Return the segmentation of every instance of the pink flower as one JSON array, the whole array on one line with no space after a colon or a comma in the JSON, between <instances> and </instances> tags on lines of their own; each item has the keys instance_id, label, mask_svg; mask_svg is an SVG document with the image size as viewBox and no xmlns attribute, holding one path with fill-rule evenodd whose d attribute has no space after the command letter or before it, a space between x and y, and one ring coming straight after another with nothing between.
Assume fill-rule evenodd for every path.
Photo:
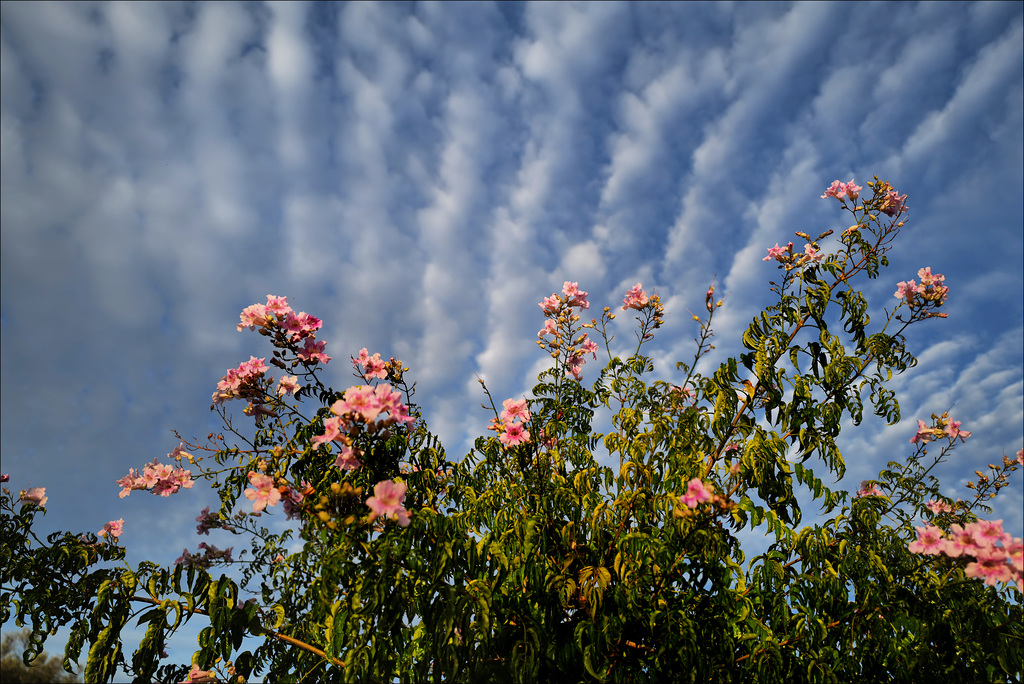
<instances>
[{"instance_id":1,"label":"pink flower","mask_svg":"<svg viewBox=\"0 0 1024 684\"><path fill-rule=\"evenodd\" d=\"M364 347L360 353L359 357L354 361L354 365L361 366L362 368L363 377L368 380L375 378L386 379L387 377L386 363L382 360L379 353L375 353L372 357L368 355L368 350Z\"/></svg>"},{"instance_id":2,"label":"pink flower","mask_svg":"<svg viewBox=\"0 0 1024 684\"><path fill-rule=\"evenodd\" d=\"M336 467L349 471L355 470L362 466L362 462L357 457L363 454L359 450L347 445L343 445L334 463Z\"/></svg>"},{"instance_id":3,"label":"pink flower","mask_svg":"<svg viewBox=\"0 0 1024 684\"><path fill-rule=\"evenodd\" d=\"M975 541L979 547L994 548L997 543L1008 542L1010 538L1003 530L1002 525L1003 519L995 521L990 521L980 520L968 526L973 529Z\"/></svg>"},{"instance_id":4,"label":"pink flower","mask_svg":"<svg viewBox=\"0 0 1024 684\"><path fill-rule=\"evenodd\" d=\"M403 506L407 485L403 483L397 483L392 480L384 480L377 483L374 487L374 495L365 502L371 510L368 520L372 521L381 516L396 520L403 527L408 526L410 521L406 510Z\"/></svg>"},{"instance_id":5,"label":"pink flower","mask_svg":"<svg viewBox=\"0 0 1024 684\"><path fill-rule=\"evenodd\" d=\"M1018 451L1016 455L1016 462L1020 465L1024 466L1024 449Z\"/></svg>"},{"instance_id":6,"label":"pink flower","mask_svg":"<svg viewBox=\"0 0 1024 684\"><path fill-rule=\"evenodd\" d=\"M539 304L545 314L556 314L561 305L561 301L557 294L553 293L552 295L541 302Z\"/></svg>"},{"instance_id":7,"label":"pink flower","mask_svg":"<svg viewBox=\"0 0 1024 684\"><path fill-rule=\"evenodd\" d=\"M253 471L248 473L248 478L252 486L244 491L245 497L254 502L253 510L257 512L264 510L268 506L274 506L280 501L281 495L280 491L275 487L274 479L267 475Z\"/></svg>"},{"instance_id":8,"label":"pink flower","mask_svg":"<svg viewBox=\"0 0 1024 684\"><path fill-rule=\"evenodd\" d=\"M687 492L681 499L684 504L690 508L695 508L700 503L708 502L712 500L713 492L711 485L703 483L699 478L694 478L688 483Z\"/></svg>"},{"instance_id":9,"label":"pink flower","mask_svg":"<svg viewBox=\"0 0 1024 684\"><path fill-rule=\"evenodd\" d=\"M237 331L241 331L247 328L251 330L257 327L264 327L268 322L266 306L257 303L247 307L240 313L240 322L237 326Z\"/></svg>"},{"instance_id":10,"label":"pink flower","mask_svg":"<svg viewBox=\"0 0 1024 684\"><path fill-rule=\"evenodd\" d=\"M914 280L910 280L903 282L899 282L897 286L897 290L894 294L894 297L899 298L905 298L910 302L917 291L917 287Z\"/></svg>"},{"instance_id":11,"label":"pink flower","mask_svg":"<svg viewBox=\"0 0 1024 684\"><path fill-rule=\"evenodd\" d=\"M935 439L935 434L937 431L941 435L941 431L939 431L926 425L922 420L918 419L918 430L914 437L911 438L910 442L915 443L920 442L927 443Z\"/></svg>"},{"instance_id":12,"label":"pink flower","mask_svg":"<svg viewBox=\"0 0 1024 684\"><path fill-rule=\"evenodd\" d=\"M292 340L295 341L311 336L314 332L322 327L322 320L303 312L298 313L289 313L283 324L284 329L289 332Z\"/></svg>"},{"instance_id":13,"label":"pink flower","mask_svg":"<svg viewBox=\"0 0 1024 684\"><path fill-rule=\"evenodd\" d=\"M978 545L975 535L976 531L974 525L968 525L966 528L958 524L954 524L950 526L950 537L946 542L944 553L951 557L958 557L965 554L971 556L975 555Z\"/></svg>"},{"instance_id":14,"label":"pink flower","mask_svg":"<svg viewBox=\"0 0 1024 684\"><path fill-rule=\"evenodd\" d=\"M899 212L906 210L905 203L906 195L901 196L894 190L889 189L887 193L881 211L889 216L893 216Z\"/></svg>"},{"instance_id":15,"label":"pink flower","mask_svg":"<svg viewBox=\"0 0 1024 684\"><path fill-rule=\"evenodd\" d=\"M818 263L822 261L824 255L819 252L813 248L809 243L805 245L804 251L806 256L806 260Z\"/></svg>"},{"instance_id":16,"label":"pink flower","mask_svg":"<svg viewBox=\"0 0 1024 684\"><path fill-rule=\"evenodd\" d=\"M503 403L503 410L500 416L502 421L509 423L513 422L517 418L523 422L527 422L531 420L531 415L527 407L527 399L520 400L506 399Z\"/></svg>"},{"instance_id":17,"label":"pink flower","mask_svg":"<svg viewBox=\"0 0 1024 684\"><path fill-rule=\"evenodd\" d=\"M925 505L935 515L952 512L952 507L944 501L940 500L929 500Z\"/></svg>"},{"instance_id":18,"label":"pink flower","mask_svg":"<svg viewBox=\"0 0 1024 684\"><path fill-rule=\"evenodd\" d=\"M210 508L208 505L195 520L199 523L197 526L197 534L209 535L209 530L221 527L220 519L218 513L210 513Z\"/></svg>"},{"instance_id":19,"label":"pink flower","mask_svg":"<svg viewBox=\"0 0 1024 684\"><path fill-rule=\"evenodd\" d=\"M945 550L946 542L941 529L932 525L927 525L923 527L915 527L918 533L918 539L908 545L909 551L913 553L936 555L940 554Z\"/></svg>"},{"instance_id":20,"label":"pink flower","mask_svg":"<svg viewBox=\"0 0 1024 684\"><path fill-rule=\"evenodd\" d=\"M0 483L7 482L11 479L10 478L9 474L3 474L1 475L0 476Z\"/></svg>"},{"instance_id":21,"label":"pink flower","mask_svg":"<svg viewBox=\"0 0 1024 684\"><path fill-rule=\"evenodd\" d=\"M353 386L346 390L343 399L333 404L331 410L337 415L351 414L356 417L360 417L367 423L374 421L381 410L380 403L375 394L373 386Z\"/></svg>"},{"instance_id":22,"label":"pink flower","mask_svg":"<svg viewBox=\"0 0 1024 684\"><path fill-rule=\"evenodd\" d=\"M279 380L278 385L277 393L282 396L290 393L294 395L299 388L298 380L297 376L284 376Z\"/></svg>"},{"instance_id":23,"label":"pink flower","mask_svg":"<svg viewBox=\"0 0 1024 684\"><path fill-rule=\"evenodd\" d=\"M26 490L21 490L20 495L20 500L25 503L32 503L42 507L46 505L48 498L45 494L45 487L33 487Z\"/></svg>"},{"instance_id":24,"label":"pink flower","mask_svg":"<svg viewBox=\"0 0 1024 684\"><path fill-rule=\"evenodd\" d=\"M789 242L786 247L780 247L777 242L774 247L768 247L768 256L761 259L764 261L768 261L774 259L777 261L782 262L784 256L788 254L792 249L794 243Z\"/></svg>"},{"instance_id":25,"label":"pink flower","mask_svg":"<svg viewBox=\"0 0 1024 684\"><path fill-rule=\"evenodd\" d=\"M821 197L822 199L826 199L830 197L840 198L845 195L845 185L838 180L834 180Z\"/></svg>"},{"instance_id":26,"label":"pink flower","mask_svg":"<svg viewBox=\"0 0 1024 684\"><path fill-rule=\"evenodd\" d=\"M1024 571L1024 543L1021 538L1013 538L1009 543L1005 543L1004 548L1007 558L1013 567L1019 572Z\"/></svg>"},{"instance_id":27,"label":"pink flower","mask_svg":"<svg viewBox=\"0 0 1024 684\"><path fill-rule=\"evenodd\" d=\"M648 296L642 288L642 284L638 282L626 295L623 301L622 310L632 309L639 310L646 306L649 302Z\"/></svg>"},{"instance_id":28,"label":"pink flower","mask_svg":"<svg viewBox=\"0 0 1024 684\"><path fill-rule=\"evenodd\" d=\"M505 424L505 430L499 437L499 441L508 448L521 444L529 443L530 439L530 433L524 427L522 423Z\"/></svg>"},{"instance_id":29,"label":"pink flower","mask_svg":"<svg viewBox=\"0 0 1024 684\"><path fill-rule=\"evenodd\" d=\"M334 416L324 420L324 435L314 436L311 441L315 444L322 444L337 440L341 437L341 431L343 418L339 416ZM344 402L336 402L336 404L340 404Z\"/></svg>"},{"instance_id":30,"label":"pink flower","mask_svg":"<svg viewBox=\"0 0 1024 684\"><path fill-rule=\"evenodd\" d=\"M962 443L973 434L969 431L963 431L959 429L961 422L951 420L947 425L944 431L952 441L959 437Z\"/></svg>"},{"instance_id":31,"label":"pink flower","mask_svg":"<svg viewBox=\"0 0 1024 684\"><path fill-rule=\"evenodd\" d=\"M969 563L965 568L965 573L968 577L983 578L986 585L994 585L998 582L1010 582L1013 576L1010 566L1006 563L1007 557L1002 548L985 548L980 549L975 562Z\"/></svg>"},{"instance_id":32,"label":"pink flower","mask_svg":"<svg viewBox=\"0 0 1024 684\"><path fill-rule=\"evenodd\" d=\"M287 304L287 297L280 297L268 294L267 299L266 310L280 318L283 318L292 313L292 309Z\"/></svg>"},{"instance_id":33,"label":"pink flower","mask_svg":"<svg viewBox=\"0 0 1024 684\"><path fill-rule=\"evenodd\" d=\"M856 494L857 497L876 496L884 497L885 495L878 487L875 483L866 480L861 482L860 488Z\"/></svg>"},{"instance_id":34,"label":"pink flower","mask_svg":"<svg viewBox=\"0 0 1024 684\"><path fill-rule=\"evenodd\" d=\"M314 363L318 362L326 364L333 358L324 353L326 342L320 341L315 341L308 337L304 342L303 348L297 351L297 357L301 360L310 363Z\"/></svg>"},{"instance_id":35,"label":"pink flower","mask_svg":"<svg viewBox=\"0 0 1024 684\"><path fill-rule=\"evenodd\" d=\"M581 356L589 353L592 354L592 357L595 361L597 358L597 354L598 348L597 344L588 338L580 347Z\"/></svg>"},{"instance_id":36,"label":"pink flower","mask_svg":"<svg viewBox=\"0 0 1024 684\"><path fill-rule=\"evenodd\" d=\"M100 537L107 537L109 535L115 539L122 535L123 532L124 518L106 523L98 534Z\"/></svg>"},{"instance_id":37,"label":"pink flower","mask_svg":"<svg viewBox=\"0 0 1024 684\"><path fill-rule=\"evenodd\" d=\"M191 669L186 678L181 684L209 684L217 682L216 681L215 671L207 671L201 670L197 664L193 664Z\"/></svg>"},{"instance_id":38,"label":"pink flower","mask_svg":"<svg viewBox=\"0 0 1024 684\"><path fill-rule=\"evenodd\" d=\"M565 281L563 285L563 293L567 298L567 303L571 306L575 306L584 309L589 309L589 302L587 301L588 293L578 289L578 282L573 282Z\"/></svg>"}]
</instances>

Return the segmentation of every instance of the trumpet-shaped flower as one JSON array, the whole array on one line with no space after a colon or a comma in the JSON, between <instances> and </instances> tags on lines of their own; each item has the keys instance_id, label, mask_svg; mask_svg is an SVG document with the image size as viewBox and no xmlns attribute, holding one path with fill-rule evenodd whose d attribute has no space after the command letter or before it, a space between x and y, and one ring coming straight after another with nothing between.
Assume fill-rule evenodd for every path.
<instances>
[{"instance_id":1,"label":"trumpet-shaped flower","mask_svg":"<svg viewBox=\"0 0 1024 684\"><path fill-rule=\"evenodd\" d=\"M366 504L371 510L369 517L370 522L380 516L395 520L403 527L408 526L410 522L408 512L403 506L407 485L391 480L384 480L377 483L374 487L374 496L367 499Z\"/></svg>"},{"instance_id":2,"label":"trumpet-shaped flower","mask_svg":"<svg viewBox=\"0 0 1024 684\"><path fill-rule=\"evenodd\" d=\"M275 487L274 479L266 474L250 471L247 476L252 486L244 491L245 497L254 503L253 507L254 511L258 512L263 510L268 506L274 506L280 501L281 495L280 491Z\"/></svg>"}]
</instances>

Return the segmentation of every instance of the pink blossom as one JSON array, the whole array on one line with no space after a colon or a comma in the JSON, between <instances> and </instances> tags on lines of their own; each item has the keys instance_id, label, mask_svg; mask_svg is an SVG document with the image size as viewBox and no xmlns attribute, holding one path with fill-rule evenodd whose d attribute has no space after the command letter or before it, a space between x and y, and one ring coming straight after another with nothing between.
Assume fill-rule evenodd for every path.
<instances>
[{"instance_id":1,"label":"pink blossom","mask_svg":"<svg viewBox=\"0 0 1024 684\"><path fill-rule=\"evenodd\" d=\"M783 262L785 256L791 252L793 246L793 242L789 242L786 247L780 247L778 243L773 247L768 247L768 256L761 259L764 261L768 261L774 259L779 262Z\"/></svg>"},{"instance_id":2,"label":"pink blossom","mask_svg":"<svg viewBox=\"0 0 1024 684\"><path fill-rule=\"evenodd\" d=\"M687 492L681 499L684 504L690 508L696 508L699 503L703 503L711 501L713 496L713 489L711 485L703 483L699 478L694 478L687 484Z\"/></svg>"},{"instance_id":3,"label":"pink blossom","mask_svg":"<svg viewBox=\"0 0 1024 684\"><path fill-rule=\"evenodd\" d=\"M826 199L830 197L840 198L845 195L845 185L838 180L834 180L821 197L822 199Z\"/></svg>"},{"instance_id":4,"label":"pink blossom","mask_svg":"<svg viewBox=\"0 0 1024 684\"><path fill-rule=\"evenodd\" d=\"M959 429L961 422L951 420L946 426L944 432L950 439L955 441L959 437L963 443L973 434L969 431L964 431Z\"/></svg>"},{"instance_id":5,"label":"pink blossom","mask_svg":"<svg viewBox=\"0 0 1024 684\"><path fill-rule=\"evenodd\" d=\"M508 448L521 444L529 443L530 439L530 433L524 427L522 423L505 424L505 430L499 437L500 442Z\"/></svg>"},{"instance_id":6,"label":"pink blossom","mask_svg":"<svg viewBox=\"0 0 1024 684\"><path fill-rule=\"evenodd\" d=\"M407 511L403 506L407 485L393 480L384 480L377 483L374 487L374 495L365 502L371 510L368 520L372 521L381 516L396 520L402 528L408 526L410 522Z\"/></svg>"},{"instance_id":7,"label":"pink blossom","mask_svg":"<svg viewBox=\"0 0 1024 684\"><path fill-rule=\"evenodd\" d=\"M282 396L290 393L294 395L299 388L298 380L297 376L284 376L279 380L278 385L277 393Z\"/></svg>"},{"instance_id":8,"label":"pink blossom","mask_svg":"<svg viewBox=\"0 0 1024 684\"><path fill-rule=\"evenodd\" d=\"M580 347L580 351L581 355L592 354L592 357L595 361L597 358L597 354L598 348L597 344L588 338L584 342Z\"/></svg>"},{"instance_id":9,"label":"pink blossom","mask_svg":"<svg viewBox=\"0 0 1024 684\"><path fill-rule=\"evenodd\" d=\"M295 341L311 336L314 332L322 327L322 322L320 319L310 315L305 312L289 313L283 324L284 329L289 332L292 340Z\"/></svg>"},{"instance_id":10,"label":"pink blossom","mask_svg":"<svg viewBox=\"0 0 1024 684\"><path fill-rule=\"evenodd\" d=\"M552 295L541 302L539 304L545 314L556 314L561 305L561 299L554 292Z\"/></svg>"},{"instance_id":11,"label":"pink blossom","mask_svg":"<svg viewBox=\"0 0 1024 684\"><path fill-rule=\"evenodd\" d=\"M557 329L556 322L551 319L547 319L545 322L544 328L537 332L537 338L542 338L547 335L552 335L557 337Z\"/></svg>"},{"instance_id":12,"label":"pink blossom","mask_svg":"<svg viewBox=\"0 0 1024 684\"><path fill-rule=\"evenodd\" d=\"M1020 465L1024 466L1024 449L1018 451L1016 455L1016 462Z\"/></svg>"},{"instance_id":13,"label":"pink blossom","mask_svg":"<svg viewBox=\"0 0 1024 684\"><path fill-rule=\"evenodd\" d=\"M287 305L287 297L280 297L268 294L267 299L266 310L280 318L283 318L292 312L291 307Z\"/></svg>"},{"instance_id":14,"label":"pink blossom","mask_svg":"<svg viewBox=\"0 0 1024 684\"><path fill-rule=\"evenodd\" d=\"M318 445L337 440L341 437L341 431L343 418L339 416L334 416L324 420L324 434L312 437L311 442ZM343 403L339 401L335 404Z\"/></svg>"},{"instance_id":15,"label":"pink blossom","mask_svg":"<svg viewBox=\"0 0 1024 684\"><path fill-rule=\"evenodd\" d=\"M638 282L626 295L623 301L622 310L632 309L639 310L648 305L649 301L648 295L642 288L642 284Z\"/></svg>"},{"instance_id":16,"label":"pink blossom","mask_svg":"<svg viewBox=\"0 0 1024 684\"><path fill-rule=\"evenodd\" d=\"M587 301L588 293L578 289L578 282L573 282L565 281L563 285L563 293L567 298L567 302L570 306L574 306L583 309L589 309L589 302Z\"/></svg>"},{"instance_id":17,"label":"pink blossom","mask_svg":"<svg viewBox=\"0 0 1024 684\"><path fill-rule=\"evenodd\" d=\"M889 189L887 193L881 211L889 216L893 216L899 212L906 210L905 203L906 195L901 196L894 190Z\"/></svg>"},{"instance_id":18,"label":"pink blossom","mask_svg":"<svg viewBox=\"0 0 1024 684\"><path fill-rule=\"evenodd\" d=\"M928 501L925 505L933 514L938 515L944 513L950 513L953 509L949 504L941 500L933 500Z\"/></svg>"},{"instance_id":19,"label":"pink blossom","mask_svg":"<svg viewBox=\"0 0 1024 684\"><path fill-rule=\"evenodd\" d=\"M387 377L386 363L382 360L379 353L375 353L372 357L368 355L368 350L364 347L360 353L359 357L354 361L354 365L361 366L363 377L368 380L375 378L386 379Z\"/></svg>"},{"instance_id":20,"label":"pink blossom","mask_svg":"<svg viewBox=\"0 0 1024 684\"><path fill-rule=\"evenodd\" d=\"M913 279L908 281L900 282L897 285L897 290L894 294L894 297L899 298L905 298L909 301L913 299L913 297L917 290L916 282Z\"/></svg>"},{"instance_id":21,"label":"pink blossom","mask_svg":"<svg viewBox=\"0 0 1024 684\"><path fill-rule=\"evenodd\" d=\"M860 487L856 494L857 497L876 496L884 497L885 495L878 487L875 483L866 480L861 482Z\"/></svg>"},{"instance_id":22,"label":"pink blossom","mask_svg":"<svg viewBox=\"0 0 1024 684\"><path fill-rule=\"evenodd\" d=\"M10 478L9 474L4 474L0 475L0 483L9 482Z\"/></svg>"},{"instance_id":23,"label":"pink blossom","mask_svg":"<svg viewBox=\"0 0 1024 684\"><path fill-rule=\"evenodd\" d=\"M374 388L369 386L353 386L346 390L343 396L343 400L334 403L330 409L337 415L349 414L361 418L368 423L374 421L381 409L379 401L374 392Z\"/></svg>"},{"instance_id":24,"label":"pink blossom","mask_svg":"<svg viewBox=\"0 0 1024 684\"><path fill-rule=\"evenodd\" d=\"M362 452L348 445L342 445L340 452L334 463L335 466L344 470L351 471L358 469L362 464L358 457L362 455Z\"/></svg>"},{"instance_id":25,"label":"pink blossom","mask_svg":"<svg viewBox=\"0 0 1024 684\"><path fill-rule=\"evenodd\" d=\"M976 529L972 524L965 527L958 524L954 524L950 526L950 536L945 545L944 552L947 556L954 557L958 557L965 554L972 556L975 554L979 544L975 538Z\"/></svg>"},{"instance_id":26,"label":"pink blossom","mask_svg":"<svg viewBox=\"0 0 1024 684\"><path fill-rule=\"evenodd\" d=\"M111 521L105 524L102 529L97 534L102 537L106 537L109 535L115 539L122 535L123 532L124 518L115 521Z\"/></svg>"},{"instance_id":27,"label":"pink blossom","mask_svg":"<svg viewBox=\"0 0 1024 684\"><path fill-rule=\"evenodd\" d=\"M1013 567L1019 572L1024 571L1024 543L1021 538L1014 538L1008 543L1004 543L1004 548L1007 558Z\"/></svg>"},{"instance_id":28,"label":"pink blossom","mask_svg":"<svg viewBox=\"0 0 1024 684\"><path fill-rule=\"evenodd\" d=\"M197 534L209 535L209 530L221 527L220 519L218 513L210 513L210 508L208 505L195 520L199 523L197 526Z\"/></svg>"},{"instance_id":29,"label":"pink blossom","mask_svg":"<svg viewBox=\"0 0 1024 684\"><path fill-rule=\"evenodd\" d=\"M927 443L935 439L936 430L926 425L924 421L918 419L918 430L914 437L911 438L910 442L914 444L918 442Z\"/></svg>"},{"instance_id":30,"label":"pink blossom","mask_svg":"<svg viewBox=\"0 0 1024 684\"><path fill-rule=\"evenodd\" d=\"M237 331L241 331L247 328L251 330L257 327L264 327L268 322L267 309L264 305L256 303L247 307L240 313L240 322L237 326Z\"/></svg>"},{"instance_id":31,"label":"pink blossom","mask_svg":"<svg viewBox=\"0 0 1024 684\"><path fill-rule=\"evenodd\" d=\"M805 245L804 251L806 256L806 260L818 263L822 261L824 255L819 252L813 248L809 243Z\"/></svg>"},{"instance_id":32,"label":"pink blossom","mask_svg":"<svg viewBox=\"0 0 1024 684\"><path fill-rule=\"evenodd\" d=\"M995 521L990 521L980 520L968 526L973 530L974 537L978 546L983 547L992 548L998 543L1009 542L1010 536L1004 532L1002 527L1003 519Z\"/></svg>"},{"instance_id":33,"label":"pink blossom","mask_svg":"<svg viewBox=\"0 0 1024 684\"><path fill-rule=\"evenodd\" d=\"M303 343L302 348L295 352L300 361L304 361L308 363L326 363L333 358L323 352L327 347L327 342L316 342L311 338L307 338Z\"/></svg>"},{"instance_id":34,"label":"pink blossom","mask_svg":"<svg viewBox=\"0 0 1024 684\"><path fill-rule=\"evenodd\" d=\"M567 360L567 370L565 374L566 377L572 377L577 380L582 379L582 367L586 361L581 354L575 354Z\"/></svg>"},{"instance_id":35,"label":"pink blossom","mask_svg":"<svg viewBox=\"0 0 1024 684\"><path fill-rule=\"evenodd\" d=\"M208 684L216 682L216 676L214 671L209 671L201 670L197 664L193 664L191 669L186 678L181 684Z\"/></svg>"},{"instance_id":36,"label":"pink blossom","mask_svg":"<svg viewBox=\"0 0 1024 684\"><path fill-rule=\"evenodd\" d=\"M918 533L918 539L908 545L909 551L915 553L933 555L937 555L942 553L946 546L946 541L940 528L932 525L927 525L923 527L915 527Z\"/></svg>"},{"instance_id":37,"label":"pink blossom","mask_svg":"<svg viewBox=\"0 0 1024 684\"><path fill-rule=\"evenodd\" d=\"M979 549L975 562L969 563L964 570L967 577L983 578L986 585L994 585L998 582L1010 582L1013 577L1013 573L1010 567L1006 562L1007 557L1003 549L996 547Z\"/></svg>"},{"instance_id":38,"label":"pink blossom","mask_svg":"<svg viewBox=\"0 0 1024 684\"><path fill-rule=\"evenodd\" d=\"M927 287L939 284L944 281L944 275L940 274L932 274L929 266L918 270L918 277L920 278L922 286Z\"/></svg>"},{"instance_id":39,"label":"pink blossom","mask_svg":"<svg viewBox=\"0 0 1024 684\"><path fill-rule=\"evenodd\" d=\"M253 471L248 473L248 478L252 486L244 491L245 497L254 502L253 510L258 512L263 510L268 506L274 506L280 501L281 495L280 491L275 487L274 479L267 475Z\"/></svg>"},{"instance_id":40,"label":"pink blossom","mask_svg":"<svg viewBox=\"0 0 1024 684\"><path fill-rule=\"evenodd\" d=\"M501 420L507 423L511 423L517 418L523 422L527 422L531 420L531 415L527 407L528 403L526 399L516 400L510 398L503 401L503 410L501 414Z\"/></svg>"}]
</instances>

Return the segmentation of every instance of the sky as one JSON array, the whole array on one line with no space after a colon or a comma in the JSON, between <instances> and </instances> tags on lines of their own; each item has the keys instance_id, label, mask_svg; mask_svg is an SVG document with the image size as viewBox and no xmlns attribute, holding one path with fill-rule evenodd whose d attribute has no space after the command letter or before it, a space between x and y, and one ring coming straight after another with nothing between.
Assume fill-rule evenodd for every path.
<instances>
[{"instance_id":1,"label":"sky","mask_svg":"<svg viewBox=\"0 0 1024 684\"><path fill-rule=\"evenodd\" d=\"M904 420L894 427L872 417L840 435L850 487L909 454L917 420L947 410L974 434L939 470L945 495L967 497L974 472L1024 447L1024 201L1024 32L1022 3L350 3L2 3L0 30L2 453L10 488L47 487L46 529L96 530L123 517L129 558L169 564L197 540L194 517L217 497L202 483L173 497L119 496L115 480L179 445L172 431L200 439L221 427L209 410L210 395L228 367L272 351L260 335L235 330L240 310L271 293L324 320L328 381L340 390L354 383L348 358L364 347L406 363L429 425L458 459L489 423L478 375L498 399L526 394L549 359L534 344L543 318L537 303L571 279L589 293L593 307L616 306L637 281L666 302L666 323L649 347L662 380L693 353L694 323L709 283L727 296L715 324L715 365L741 350L739 338L754 314L771 301L767 283L779 273L761 258L774 243L849 225L837 202L819 197L832 180L886 178L908 197L909 217L878 280L862 282L876 322L895 306L894 287L926 265L947 277L949 318L913 326L907 336L920 364L893 381ZM1023 533L1020 470L992 504L1009 531ZM625 352L632 318L621 314L613 351ZM590 363L583 377L592 382L599 365Z\"/></svg>"}]
</instances>

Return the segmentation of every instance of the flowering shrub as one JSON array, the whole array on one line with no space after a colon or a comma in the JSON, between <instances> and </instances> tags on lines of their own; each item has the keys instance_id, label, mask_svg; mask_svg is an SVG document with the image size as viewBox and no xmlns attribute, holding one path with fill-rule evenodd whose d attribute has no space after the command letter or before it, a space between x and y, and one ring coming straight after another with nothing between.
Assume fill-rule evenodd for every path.
<instances>
[{"instance_id":1,"label":"flowering shrub","mask_svg":"<svg viewBox=\"0 0 1024 684\"><path fill-rule=\"evenodd\" d=\"M847 467L837 441L844 421L859 423L866 407L892 425L900 420L899 405L887 382L916 363L903 338L906 327L945 316L945 278L926 267L896 287L896 305L874 324L855 279L877 277L907 212L906 198L877 178L866 187L834 181L822 196L851 214L853 223L828 243L832 230L767 250L780 275L771 287L778 300L751 321L742 338L745 351L706 376L695 369L711 353L712 321L723 302L707 289L693 357L666 380L650 381L654 362L642 352L667 315L659 297L638 283L625 293L620 310L636 318L636 341L628 356L612 354L612 307L586 321L591 296L572 281L538 303L545 320L536 343L553 359L529 397L506 398L499 407L482 383L491 416L488 431L464 458L452 461L425 424L401 361L364 348L351 358L357 383L340 392L323 384L319 374L330 361L320 319L292 309L286 298L272 295L242 311L237 329L258 332L274 346L272 357L250 357L219 380L212 404L240 445L213 434L205 443L183 441L162 465L155 461L119 480L122 497L140 489L170 497L204 478L220 491L221 510L200 512L196 534L248 536L252 544L238 553L203 542L169 568L109 566L123 559L123 520L108 522L98 535L58 534L41 544L31 536L32 519L48 502L41 487L3 496L3 616L33 623L33 653L57 624L72 628L65 656L74 660L88 640L87 681L109 681L120 666L144 681L243 681L258 671L272 681L862 681L919 681L942 676L960 681L1013 682L1022 669L1021 543L978 515L1021 465L1024 451L978 475L973 499L952 501L942 496L932 470L972 436L945 413L919 423L908 454L851 493L829 488L824 478L842 478ZM159 666L166 640L186 618L207 620L191 663ZM145 635L130 661L121 653L121 632L137 607ZM822 510L822 521L803 526L799 493ZM275 534L259 524L279 509L292 524ZM227 410L237 398L252 430L234 427ZM740 540L766 536L766 550L748 559ZM599 411L610 417L606 434L593 429ZM603 351L608 363L586 371Z\"/></svg>"}]
</instances>

